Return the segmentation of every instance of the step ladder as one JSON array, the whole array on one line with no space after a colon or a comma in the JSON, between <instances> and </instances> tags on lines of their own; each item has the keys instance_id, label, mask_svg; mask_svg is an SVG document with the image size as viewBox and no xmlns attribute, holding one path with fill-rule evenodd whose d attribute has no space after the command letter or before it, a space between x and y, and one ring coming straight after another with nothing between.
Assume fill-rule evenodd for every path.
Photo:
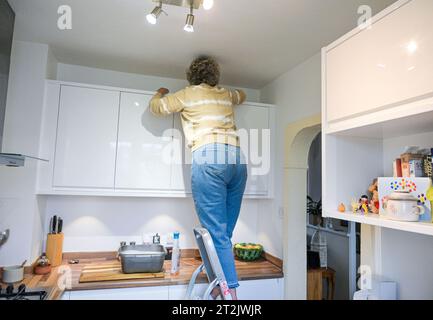
<instances>
[{"instance_id":1,"label":"step ladder","mask_svg":"<svg viewBox=\"0 0 433 320\"><path fill-rule=\"evenodd\" d=\"M220 262L212 239L210 234L205 228L196 228L194 231L195 237L203 263L195 270L189 284L186 296L186 300L209 300L213 289L219 286L221 293L222 300L233 300ZM197 278L203 270L205 272L210 283L202 297L193 297L194 288Z\"/></svg>"}]
</instances>

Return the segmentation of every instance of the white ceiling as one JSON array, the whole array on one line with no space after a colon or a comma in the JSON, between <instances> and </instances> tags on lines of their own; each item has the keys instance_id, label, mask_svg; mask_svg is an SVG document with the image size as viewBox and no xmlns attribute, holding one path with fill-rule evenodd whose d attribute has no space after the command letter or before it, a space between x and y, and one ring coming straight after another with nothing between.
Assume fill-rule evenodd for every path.
<instances>
[{"instance_id":1,"label":"white ceiling","mask_svg":"<svg viewBox=\"0 0 433 320\"><path fill-rule=\"evenodd\" d=\"M254 88L260 88L280 75L317 53L323 47L355 27L358 19L357 9L360 4L370 5L376 13L396 0L216 0L213 10L196 12L196 33L190 34L183 31L186 13L185 8L167 6L169 17L161 16L159 23L153 27L146 22L145 15L155 6L151 0L9 0L17 14L16 39L49 44L60 62L114 70L177 78L184 78L185 70L192 58L200 54L211 54L220 61L223 70L223 83L230 85ZM58 6L64 4L71 5L73 16L73 29L69 31L57 30Z\"/></svg>"}]
</instances>

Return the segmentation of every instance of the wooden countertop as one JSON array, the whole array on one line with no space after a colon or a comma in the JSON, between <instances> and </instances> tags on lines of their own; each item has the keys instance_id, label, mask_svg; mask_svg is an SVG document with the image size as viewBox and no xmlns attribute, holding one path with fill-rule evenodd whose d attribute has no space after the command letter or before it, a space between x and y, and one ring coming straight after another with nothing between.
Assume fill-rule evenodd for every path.
<instances>
[{"instance_id":1,"label":"wooden countertop","mask_svg":"<svg viewBox=\"0 0 433 320\"><path fill-rule=\"evenodd\" d=\"M79 283L79 279L83 266L99 263L109 262L115 260L115 253L88 253L80 254L76 254L65 254L63 264L61 267L54 268L50 274L42 276L30 274L26 274L22 283L26 284L30 288L41 288L46 289L49 293L49 299L59 299L64 290L59 289L58 282L65 282L61 279L67 279L66 276L70 270L71 280L70 287L65 289L67 291L109 289L160 286L183 285L188 284L196 268L201 264L201 260L194 257L194 255L187 255L181 258L181 263L180 274L177 276L173 276L168 272L165 273L165 278L155 279L131 280L84 283ZM264 255L264 258L254 262L247 262L236 260L236 266L239 280L253 280L282 278L283 276L280 260L268 255ZM206 275L202 273L197 280L198 283L207 283ZM164 270L170 270L171 261L165 261L164 266ZM67 262L71 259L79 259L80 263L74 265Z\"/></svg>"}]
</instances>

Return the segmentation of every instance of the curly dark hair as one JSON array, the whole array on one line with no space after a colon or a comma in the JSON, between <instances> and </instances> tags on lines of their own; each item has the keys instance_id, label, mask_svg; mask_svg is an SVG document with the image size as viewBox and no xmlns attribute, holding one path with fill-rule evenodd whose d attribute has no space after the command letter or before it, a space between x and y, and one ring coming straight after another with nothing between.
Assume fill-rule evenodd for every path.
<instances>
[{"instance_id":1,"label":"curly dark hair","mask_svg":"<svg viewBox=\"0 0 433 320\"><path fill-rule=\"evenodd\" d=\"M191 85L199 85L203 83L207 84L211 86L215 86L219 84L220 76L220 69L219 65L215 59L211 57L207 56L202 56L195 59L191 64L187 72L187 79Z\"/></svg>"}]
</instances>

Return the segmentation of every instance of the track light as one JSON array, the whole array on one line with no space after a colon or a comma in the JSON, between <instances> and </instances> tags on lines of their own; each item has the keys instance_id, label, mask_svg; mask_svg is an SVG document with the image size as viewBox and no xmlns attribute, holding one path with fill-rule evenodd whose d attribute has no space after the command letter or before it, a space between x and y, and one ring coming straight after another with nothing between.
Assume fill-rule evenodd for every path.
<instances>
[{"instance_id":1,"label":"track light","mask_svg":"<svg viewBox=\"0 0 433 320\"><path fill-rule=\"evenodd\" d=\"M195 32L194 24L195 20L194 9L198 10L202 8L205 10L209 10L213 8L214 4L214 0L151 0L159 4L153 9L151 13L147 14L146 17L148 23L153 25L157 24L158 20L162 13L167 14L163 9L163 5L183 7L190 8L190 11L186 18L186 22L184 27L184 31L191 33Z\"/></svg>"},{"instance_id":2,"label":"track light","mask_svg":"<svg viewBox=\"0 0 433 320\"><path fill-rule=\"evenodd\" d=\"M214 4L214 0L204 0L203 3L203 7L205 10L209 10L212 9L212 8Z\"/></svg>"},{"instance_id":3,"label":"track light","mask_svg":"<svg viewBox=\"0 0 433 320\"><path fill-rule=\"evenodd\" d=\"M151 13L146 16L147 20L150 24L155 25L157 22L157 20L161 14L162 13L164 12L162 8L162 3L161 3L156 7L155 7Z\"/></svg>"},{"instance_id":4,"label":"track light","mask_svg":"<svg viewBox=\"0 0 433 320\"><path fill-rule=\"evenodd\" d=\"M193 14L193 8L191 5L190 14L187 15L186 23L184 29L184 31L191 33L194 32L194 20L195 18Z\"/></svg>"}]
</instances>

